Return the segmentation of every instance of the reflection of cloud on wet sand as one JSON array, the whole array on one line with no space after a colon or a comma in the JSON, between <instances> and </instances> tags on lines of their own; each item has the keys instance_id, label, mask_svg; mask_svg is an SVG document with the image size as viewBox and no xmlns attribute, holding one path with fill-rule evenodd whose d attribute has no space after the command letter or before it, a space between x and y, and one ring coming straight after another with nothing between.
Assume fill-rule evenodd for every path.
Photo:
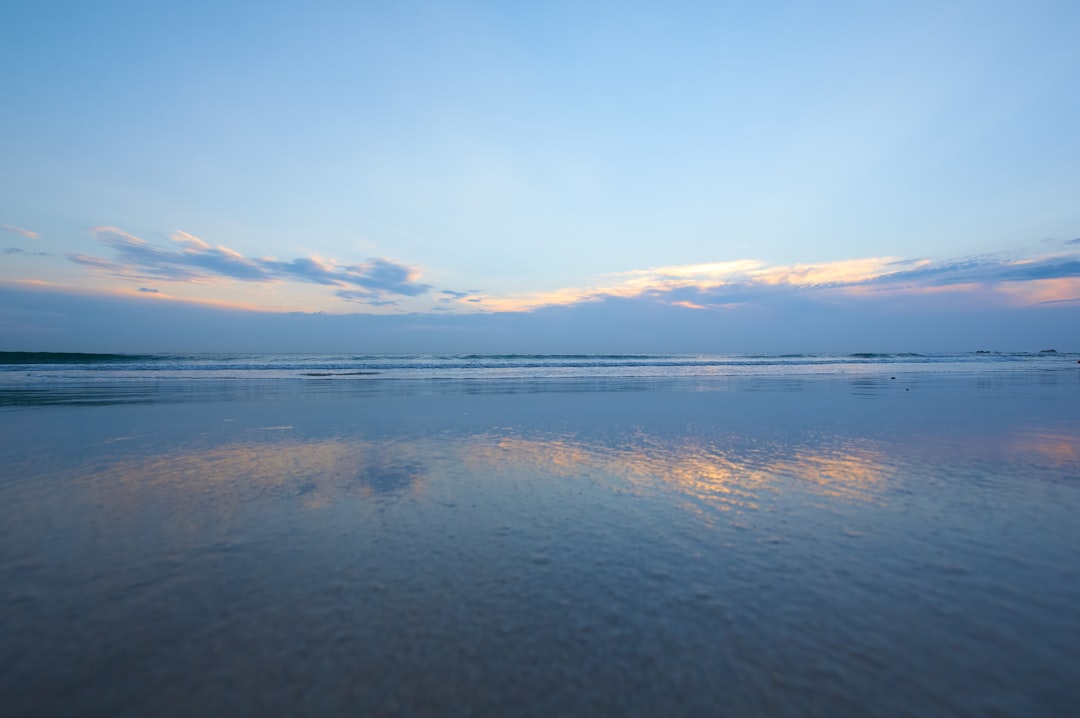
<instances>
[{"instance_id":1,"label":"reflection of cloud on wet sand","mask_svg":"<svg viewBox=\"0 0 1080 718\"><path fill-rule=\"evenodd\" d=\"M467 475L502 475L526 472L537 476L580 480L601 489L647 495L669 491L690 509L753 510L768 496L791 491L842 500L880 502L882 483L893 475L892 448L867 439L826 438L819 442L741 442L736 438L668 437L639 433L615 442L595 442L586 436L510 435L481 434L444 440L425 438L385 441L334 438L307 441L293 437L271 440L262 438L189 451L172 451L120 459L86 475L97 499L119 509L134 507L154 493L170 504L171 518L196 528L202 521L195 511L184 510L188 501L211 504L219 519L276 502L292 509L315 510L351 499L397 499L420 494L433 472L448 479L464 469ZM1071 435L1033 432L991 442L952 439L942 446L930 439L907 445L922 457L944 450L946 464L964 464L973 457L997 456L1004 463L1060 469L1080 466L1080 451Z\"/></svg>"},{"instance_id":2,"label":"reflection of cloud on wet sand","mask_svg":"<svg viewBox=\"0 0 1080 718\"><path fill-rule=\"evenodd\" d=\"M974 464L980 467L990 463L1014 473L1021 473L1032 479L1052 479L1080 476L1080 445L1076 431L1066 427L1050 428L1028 428L1002 433L962 435L927 436L916 445L919 460L944 469Z\"/></svg>"},{"instance_id":3,"label":"reflection of cloud on wet sand","mask_svg":"<svg viewBox=\"0 0 1080 718\"><path fill-rule=\"evenodd\" d=\"M885 457L868 442L820 447L773 447L769 450L746 451L735 447L706 446L689 439L664 443L654 438L638 438L633 445L604 446L566 438L547 440L512 437L502 437L473 445L467 453L466 462L504 470L525 467L542 474L570 477L588 474L590 480L614 479L638 490L673 489L693 499L722 509L755 508L761 493L782 489L781 482L788 479L804 483L815 492L832 497L871 500L872 489L882 478Z\"/></svg>"},{"instance_id":4,"label":"reflection of cloud on wet sand","mask_svg":"<svg viewBox=\"0 0 1080 718\"><path fill-rule=\"evenodd\" d=\"M366 497L399 495L420 490L426 471L416 448L395 443L393 451L373 442L335 440L314 441L261 441L230 444L197 451L164 453L127 459L107 465L108 481L102 482L115 500L124 501L126 496L133 501L146 489L160 488L181 492L196 491L213 497L220 511L230 511L244 505L269 499L296 500L305 509L315 509L330 505L347 496Z\"/></svg>"},{"instance_id":5,"label":"reflection of cloud on wet sand","mask_svg":"<svg viewBox=\"0 0 1080 718\"><path fill-rule=\"evenodd\" d=\"M860 496L868 498L868 491L881 482L885 469L885 457L881 452L864 445L841 448L798 452L789 459L778 461L769 468L774 471L788 474L801 481L808 482L815 485L816 490L825 495L842 498Z\"/></svg>"},{"instance_id":6,"label":"reflection of cloud on wet sand","mask_svg":"<svg viewBox=\"0 0 1080 718\"><path fill-rule=\"evenodd\" d=\"M424 468L420 463L412 461L392 461L382 460L370 462L363 467L357 478L364 487L364 495L379 494L400 494L419 487L425 473Z\"/></svg>"},{"instance_id":7,"label":"reflection of cloud on wet sand","mask_svg":"<svg viewBox=\"0 0 1080 718\"><path fill-rule=\"evenodd\" d=\"M1016 436L1006 444L1006 451L1015 459L1024 459L1055 468L1075 467L1080 470L1080 446L1075 435L1039 432L1035 433L1024 433Z\"/></svg>"},{"instance_id":8,"label":"reflection of cloud on wet sand","mask_svg":"<svg viewBox=\"0 0 1080 718\"><path fill-rule=\"evenodd\" d=\"M1076 475L1080 468L1080 446L1074 433L1048 430L1030 430L1008 435L929 435L895 444L867 439L835 437L808 443L755 443L751 446L718 438L707 442L694 437L670 438L640 434L609 446L575 436L552 438L493 436L470 445L465 462L503 472L523 467L538 474L570 478L580 477L616 490L679 492L691 502L725 510L757 508L764 494L796 490L831 499L879 502L883 500L882 487L905 462L920 457L913 465L932 455L935 467L959 467L991 457L1003 465L1026 469L1050 469L1050 475Z\"/></svg>"}]
</instances>

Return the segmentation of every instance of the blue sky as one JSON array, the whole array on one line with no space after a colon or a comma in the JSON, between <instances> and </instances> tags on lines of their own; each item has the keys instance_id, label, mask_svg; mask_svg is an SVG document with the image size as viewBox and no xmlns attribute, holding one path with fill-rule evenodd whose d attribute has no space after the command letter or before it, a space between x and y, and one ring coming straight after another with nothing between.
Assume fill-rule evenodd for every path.
<instances>
[{"instance_id":1,"label":"blue sky","mask_svg":"<svg viewBox=\"0 0 1080 718\"><path fill-rule=\"evenodd\" d=\"M722 3L93 3L6 3L0 10L7 37L0 50L0 284L11 300L0 312L0 342L14 350L81 342L78 334L34 315L37 305L75 318L92 298L120 318L208 311L309 317L308 330L273 331L277 350L303 350L314 343L317 314L384 314L383 325L405 327L437 351L468 326L504 327L472 349L494 350L513 326L558 352L602 325L627 327L609 342L648 351L643 333L688 345L715 326L733 350L751 350L802 315L819 317L821 349L845 348L884 311L906 313L926 334L908 336L912 350L942 348L959 324L984 316L1001 346L1079 335L1080 323L1080 69L1080 5L1074 2ZM216 345L194 326L175 341ZM712 335L700 348L726 350ZM334 331L318 340L334 350Z\"/></svg>"}]
</instances>

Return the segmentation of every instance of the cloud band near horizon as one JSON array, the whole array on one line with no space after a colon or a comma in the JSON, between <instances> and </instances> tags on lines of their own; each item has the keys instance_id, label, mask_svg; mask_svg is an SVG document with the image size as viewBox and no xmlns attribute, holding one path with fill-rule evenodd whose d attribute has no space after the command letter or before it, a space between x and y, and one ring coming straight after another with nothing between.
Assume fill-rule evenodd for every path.
<instances>
[{"instance_id":1,"label":"cloud band near horizon","mask_svg":"<svg viewBox=\"0 0 1080 718\"><path fill-rule=\"evenodd\" d=\"M608 281L586 288L569 287L553 291L502 297L479 296L480 307L489 311L518 312L618 298L650 298L654 301L692 309L729 309L745 304L796 294L839 294L852 298L874 294L898 294L925 295L951 291L979 294L1012 304L1033 304L1080 300L1080 258L1070 255L1050 255L1033 258L1013 259L990 256L935 262L927 259L909 260L893 257L873 257L822 263L770 266L758 260L739 260L709 264L668 266L608 275Z\"/></svg>"},{"instance_id":2,"label":"cloud band near horizon","mask_svg":"<svg viewBox=\"0 0 1080 718\"><path fill-rule=\"evenodd\" d=\"M170 238L174 246L158 246L113 227L97 227L90 230L96 239L115 253L112 259L77 253L67 255L69 260L94 272L142 283L149 280L196 284L227 280L259 284L294 282L331 288L339 300L375 307L395 306L402 300L436 292L427 311L454 311L455 307L468 312L513 313L620 298L645 300L695 310L728 310L789 295L843 296L852 301L873 294L929 295L947 292L976 296L995 303L1028 304L1080 301L1080 259L1069 246L1068 253L1025 258L982 256L939 261L893 257L870 257L819 263L772 265L752 259L668 266L614 273L589 286L507 295L439 289L420 281L421 270L383 257L348 265L314 256L285 260L248 257L223 245L212 245L186 232L175 231Z\"/></svg>"}]
</instances>

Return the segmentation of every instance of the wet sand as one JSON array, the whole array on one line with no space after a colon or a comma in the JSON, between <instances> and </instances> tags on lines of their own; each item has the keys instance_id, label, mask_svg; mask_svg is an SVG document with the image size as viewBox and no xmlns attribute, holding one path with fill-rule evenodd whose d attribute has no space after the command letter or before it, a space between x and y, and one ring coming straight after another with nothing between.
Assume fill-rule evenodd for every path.
<instances>
[{"instance_id":1,"label":"wet sand","mask_svg":"<svg viewBox=\"0 0 1080 718\"><path fill-rule=\"evenodd\" d=\"M1016 377L774 378L705 382L395 384L317 380L290 384L100 387L84 396L11 396L0 413L0 608L0 703L4 715L682 715L789 716L1064 715L1073 709L1080 666L1080 376L1059 373Z\"/></svg>"}]
</instances>

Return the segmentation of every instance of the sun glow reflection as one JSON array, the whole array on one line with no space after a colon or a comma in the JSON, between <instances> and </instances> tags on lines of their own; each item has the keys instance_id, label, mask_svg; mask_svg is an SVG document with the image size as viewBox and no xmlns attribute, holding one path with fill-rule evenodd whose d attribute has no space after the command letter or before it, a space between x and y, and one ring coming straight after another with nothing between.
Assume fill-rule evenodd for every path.
<instances>
[{"instance_id":1,"label":"sun glow reflection","mask_svg":"<svg viewBox=\"0 0 1080 718\"><path fill-rule=\"evenodd\" d=\"M871 439L834 437L812 442L785 441L744 443L739 437L671 437L641 432L613 440L598 441L582 435L513 435L486 433L448 437L423 437L376 440L357 438L303 439L291 424L251 428L245 439L207 448L138 454L138 439L126 435L111 442L121 453L118 459L86 475L96 502L131 511L154 495L168 501L182 532L198 533L203 522L226 519L247 506L279 502L306 510L323 509L352 499L396 501L424 496L430 483L438 480L499 481L513 475L580 481L615 494L628 493L643 497L670 496L682 508L707 520L711 512L754 512L782 495L881 504L884 484L896 477L896 448ZM947 449L946 464L961 463L971 456L996 455L1006 462L1071 470L1080 465L1080 451L1072 435L1036 432L991 441L953 441L939 447L932 439L915 443L918 460ZM175 502L189 492L214 497L215 518L193 514Z\"/></svg>"},{"instance_id":2,"label":"sun glow reflection","mask_svg":"<svg viewBox=\"0 0 1080 718\"><path fill-rule=\"evenodd\" d=\"M504 471L524 467L535 472L569 478L586 474L595 481L617 481L643 493L659 490L674 490L695 501L707 503L722 510L757 507L763 493L780 489L784 480L790 480L817 493L838 498L871 500L872 490L881 480L886 464L883 454L871 445L858 443L841 446L780 448L748 452L729 447L708 446L686 440L668 444L647 436L625 446L606 446L570 438L548 440L517 437L500 437L472 445L465 460L469 464Z\"/></svg>"}]
</instances>

